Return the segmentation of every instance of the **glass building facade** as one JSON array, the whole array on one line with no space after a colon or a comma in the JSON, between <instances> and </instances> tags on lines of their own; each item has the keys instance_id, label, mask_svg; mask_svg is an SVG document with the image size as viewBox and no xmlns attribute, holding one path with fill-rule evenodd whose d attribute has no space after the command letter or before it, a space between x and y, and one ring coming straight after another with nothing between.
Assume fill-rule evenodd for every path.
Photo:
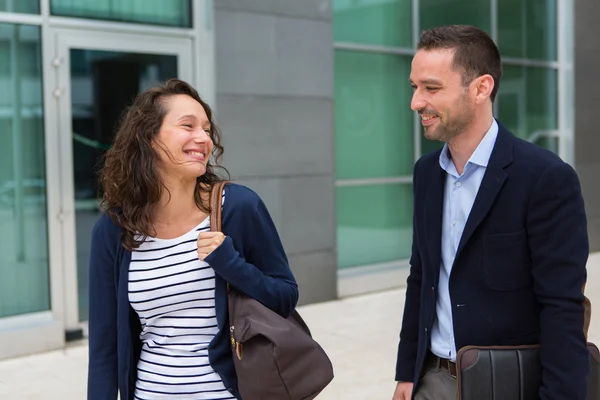
<instances>
[{"instance_id":1,"label":"glass building facade","mask_svg":"<svg viewBox=\"0 0 600 400\"><path fill-rule=\"evenodd\" d=\"M277 226L301 290L301 302L321 301L404 284L412 237L412 167L418 158L441 145L424 139L417 117L410 109L412 91L408 79L418 37L423 29L445 24L473 24L489 32L501 49L505 71L495 108L496 116L518 136L549 148L573 163L573 3L554 0L340 0L279 2L256 0L249 2L215 0L0 0L0 342L11 344L0 348L0 359L64 346L66 340L86 335L88 268L91 228L100 213L97 172L123 110L136 94L158 81L177 76L192 83L215 110L224 135L226 167L263 197ZM345 284L354 278L358 291Z\"/></svg>"},{"instance_id":2,"label":"glass building facade","mask_svg":"<svg viewBox=\"0 0 600 400\"><path fill-rule=\"evenodd\" d=\"M569 78L568 62L569 54L559 47L559 36L573 34L559 30L558 0L335 0L333 6L335 105L336 181L338 264L341 271L356 267L406 267L412 239L412 166L422 155L439 148L440 144L423 138L419 121L410 109L412 90L408 81L411 63L420 34L423 30L442 25L459 24L475 25L490 34L499 47L503 60L503 75L495 105L495 115L513 134L559 153L569 160L569 140L573 133L568 124L572 111L567 102L559 102L560 96L571 99L573 88L563 81ZM564 93L559 93L562 78ZM563 118L563 127L559 126L559 117Z\"/></svg>"}]
</instances>

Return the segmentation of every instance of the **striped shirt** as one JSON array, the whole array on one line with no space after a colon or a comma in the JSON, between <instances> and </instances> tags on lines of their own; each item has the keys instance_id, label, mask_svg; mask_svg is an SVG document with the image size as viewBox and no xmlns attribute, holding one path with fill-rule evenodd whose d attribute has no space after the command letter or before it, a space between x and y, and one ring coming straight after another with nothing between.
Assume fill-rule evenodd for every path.
<instances>
[{"instance_id":1,"label":"striped shirt","mask_svg":"<svg viewBox=\"0 0 600 400\"><path fill-rule=\"evenodd\" d=\"M170 239L148 238L132 255L129 273L129 301L140 318L142 329L141 335L142 347L138 368L138 378L135 390L135 398L140 400L169 399L235 399L225 387L220 377L211 367L208 357L208 345L218 331L215 309L215 272L208 264L198 259L196 243L199 231L209 231L209 216L202 223L181 237Z\"/></svg>"}]
</instances>

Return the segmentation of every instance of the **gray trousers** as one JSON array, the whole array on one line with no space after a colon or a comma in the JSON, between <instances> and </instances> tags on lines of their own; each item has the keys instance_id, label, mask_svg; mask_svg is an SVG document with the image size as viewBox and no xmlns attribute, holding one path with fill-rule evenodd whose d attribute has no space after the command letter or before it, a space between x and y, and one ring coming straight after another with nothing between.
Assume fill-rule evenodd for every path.
<instances>
[{"instance_id":1,"label":"gray trousers","mask_svg":"<svg viewBox=\"0 0 600 400\"><path fill-rule=\"evenodd\" d=\"M431 361L424 366L424 374L420 381L419 386L415 395L415 400L457 400L457 383L456 378L451 375L446 369L439 366L439 362Z\"/></svg>"}]
</instances>

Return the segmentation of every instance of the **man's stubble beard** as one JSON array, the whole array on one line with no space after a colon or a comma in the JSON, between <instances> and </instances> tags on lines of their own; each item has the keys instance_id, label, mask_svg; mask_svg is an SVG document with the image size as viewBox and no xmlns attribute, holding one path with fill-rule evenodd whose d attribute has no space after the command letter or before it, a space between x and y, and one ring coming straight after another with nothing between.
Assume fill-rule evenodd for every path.
<instances>
[{"instance_id":1,"label":"man's stubble beard","mask_svg":"<svg viewBox=\"0 0 600 400\"><path fill-rule=\"evenodd\" d=\"M473 111L469 106L466 94L460 98L460 102L455 109L457 112L454 117L450 117L447 121L441 121L441 116L439 116L440 120L437 128L431 132L426 129L424 131L424 136L430 140L439 141L447 143L468 129L468 127L472 122L474 118Z\"/></svg>"}]
</instances>

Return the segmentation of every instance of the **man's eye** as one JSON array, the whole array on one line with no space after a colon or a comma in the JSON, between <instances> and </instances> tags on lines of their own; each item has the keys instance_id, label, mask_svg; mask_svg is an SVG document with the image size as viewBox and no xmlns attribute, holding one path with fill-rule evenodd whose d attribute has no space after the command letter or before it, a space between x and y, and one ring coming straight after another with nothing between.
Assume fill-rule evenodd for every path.
<instances>
[{"instance_id":1,"label":"man's eye","mask_svg":"<svg viewBox=\"0 0 600 400\"><path fill-rule=\"evenodd\" d=\"M189 128L193 128L193 125L191 124L183 124L183 126Z\"/></svg>"},{"instance_id":2,"label":"man's eye","mask_svg":"<svg viewBox=\"0 0 600 400\"><path fill-rule=\"evenodd\" d=\"M435 87L427 87L425 88L429 91L436 91L440 89L436 87Z\"/></svg>"}]
</instances>

